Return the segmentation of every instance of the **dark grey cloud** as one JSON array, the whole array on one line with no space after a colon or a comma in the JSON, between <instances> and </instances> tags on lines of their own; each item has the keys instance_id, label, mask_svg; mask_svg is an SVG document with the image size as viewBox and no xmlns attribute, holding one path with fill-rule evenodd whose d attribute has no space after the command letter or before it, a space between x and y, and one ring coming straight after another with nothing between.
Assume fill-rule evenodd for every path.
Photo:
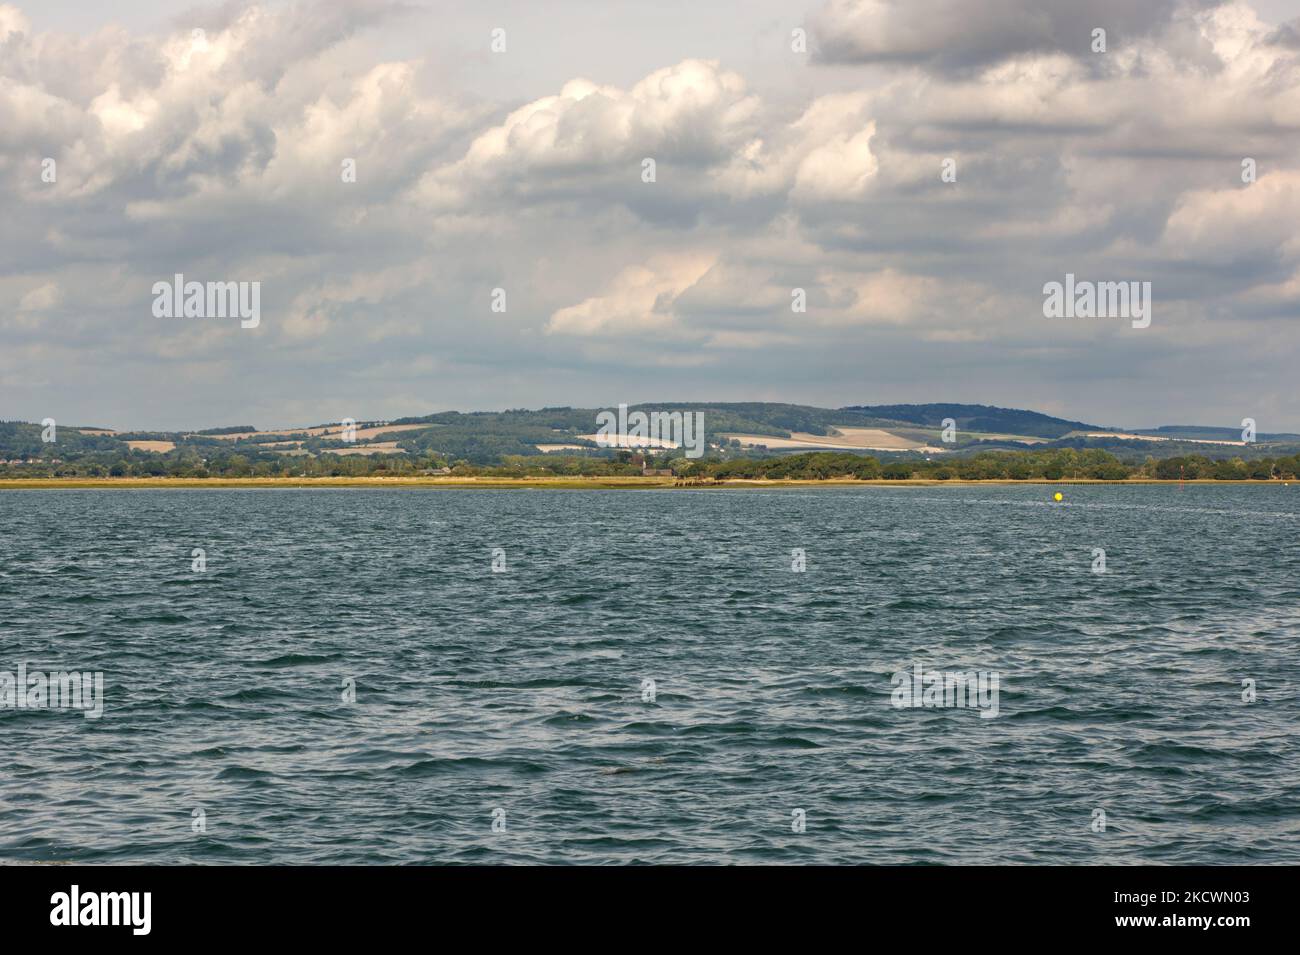
<instances>
[{"instance_id":1,"label":"dark grey cloud","mask_svg":"<svg viewBox=\"0 0 1300 955\"><path fill-rule=\"evenodd\" d=\"M1267 38L1268 44L1281 46L1292 49L1300 49L1300 17L1280 24Z\"/></svg>"},{"instance_id":2,"label":"dark grey cloud","mask_svg":"<svg viewBox=\"0 0 1300 955\"><path fill-rule=\"evenodd\" d=\"M834 63L895 63L920 65L941 72L970 71L1019 55L1058 53L1101 64L1092 51L1093 29L1105 29L1108 50L1130 45L1168 28L1179 15L1187 15L1189 5L1179 0L991 0L830 0L808 19L819 61ZM1211 7L1217 0L1203 0L1197 6Z\"/></svg>"}]
</instances>

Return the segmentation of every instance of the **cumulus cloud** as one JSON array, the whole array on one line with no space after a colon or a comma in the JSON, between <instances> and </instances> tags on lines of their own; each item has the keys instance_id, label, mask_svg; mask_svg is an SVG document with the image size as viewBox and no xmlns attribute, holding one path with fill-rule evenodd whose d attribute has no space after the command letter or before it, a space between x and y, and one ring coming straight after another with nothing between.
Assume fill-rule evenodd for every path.
<instances>
[{"instance_id":1,"label":"cumulus cloud","mask_svg":"<svg viewBox=\"0 0 1300 955\"><path fill-rule=\"evenodd\" d=\"M1278 254L1293 260L1300 256L1300 234L1295 227L1300 218L1300 170L1287 170L1262 176L1256 183L1231 188L1196 190L1183 195L1166 223L1163 240L1170 250L1206 261L1245 255Z\"/></svg>"},{"instance_id":2,"label":"cumulus cloud","mask_svg":"<svg viewBox=\"0 0 1300 955\"><path fill-rule=\"evenodd\" d=\"M744 79L713 61L688 60L654 71L627 90L578 78L566 83L558 94L540 98L510 112L501 123L478 134L458 161L433 170L419 184L418 195L433 206L460 207L505 190L513 201L572 196L575 192L624 187L641 181L643 159L654 159L657 168L699 169L726 159L751 135L759 105L758 99L746 91Z\"/></svg>"},{"instance_id":3,"label":"cumulus cloud","mask_svg":"<svg viewBox=\"0 0 1300 955\"><path fill-rule=\"evenodd\" d=\"M122 426L196 426L279 418L289 406L314 419L569 401L607 403L631 386L644 399L699 395L699 370L708 369L708 397L763 397L857 403L868 370L882 400L972 400L1020 404L1077 401L1073 416L1124 420L1098 377L1156 381L1173 369L1185 381L1190 354L1215 355L1214 375L1202 376L1205 416L1231 398L1234 375L1293 352L1300 272L1294 227L1300 188L1300 53L1294 24L1267 23L1247 2L833 0L810 11L792 4L781 16L809 26L816 54L790 73L790 52L766 51L763 19L738 2L730 47L687 17L668 59L619 71L592 66L583 5L547 8L561 35L573 26L560 79L537 66L540 39L513 29L510 54L442 46L436 54L397 39L441 23L431 14L384 2L228 6L193 12L159 33L96 25L77 34L42 31L16 5L0 5L0 186L8 227L0 235L0 325L6 337L0 387L7 414L41 418L65 368L85 371L60 397L122 416ZM1141 337L1104 323L1047 324L1041 315L1041 285L1069 272L1102 280L1153 280L1157 302L1153 327ZM193 279L262 281L263 320L257 329L156 320L149 311L151 283L179 272ZM159 380L193 382L193 391L158 412L148 387ZM1261 355L1241 329L1265 322L1278 347ZM511 76L521 93L488 86L489 71ZM1090 52L1091 29L1108 29L1107 53ZM507 313L488 307L495 287L509 292ZM1243 158L1257 162L1257 182L1242 181ZM807 312L791 310L793 289L805 291ZM656 160L656 181L642 181L643 159Z\"/></svg>"},{"instance_id":4,"label":"cumulus cloud","mask_svg":"<svg viewBox=\"0 0 1300 955\"><path fill-rule=\"evenodd\" d=\"M713 264L708 257L686 255L660 257L644 265L633 265L622 270L603 293L555 311L547 324L548 333L590 336L618 333L638 336L661 336L679 332L674 306L675 299L692 286Z\"/></svg>"}]
</instances>

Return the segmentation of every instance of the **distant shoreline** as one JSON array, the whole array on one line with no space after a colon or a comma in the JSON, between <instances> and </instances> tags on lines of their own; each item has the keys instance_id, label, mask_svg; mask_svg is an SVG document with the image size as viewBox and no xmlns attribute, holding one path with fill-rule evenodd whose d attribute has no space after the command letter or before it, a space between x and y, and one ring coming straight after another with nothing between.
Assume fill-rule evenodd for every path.
<instances>
[{"instance_id":1,"label":"distant shoreline","mask_svg":"<svg viewBox=\"0 0 1300 955\"><path fill-rule=\"evenodd\" d=\"M1083 486L1096 485L1123 486L1172 485L1268 485L1289 486L1290 482L1275 480L1236 480L1190 479L1186 481L1138 478L1121 480L1077 479L989 479L985 480L937 479L866 480L841 478L776 480L762 479L732 479L694 483L676 478L635 476L506 478L498 477L419 477L219 478L58 478L0 479L0 490L81 489L146 489L351 488L385 488L574 489L643 489L704 490L716 488L849 487L915 487L1001 485Z\"/></svg>"}]
</instances>

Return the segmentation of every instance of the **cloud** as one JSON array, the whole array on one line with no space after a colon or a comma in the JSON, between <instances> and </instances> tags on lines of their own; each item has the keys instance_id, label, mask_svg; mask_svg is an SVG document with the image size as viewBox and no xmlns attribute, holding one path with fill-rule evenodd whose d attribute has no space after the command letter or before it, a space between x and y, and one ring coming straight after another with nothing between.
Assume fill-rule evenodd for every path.
<instances>
[{"instance_id":1,"label":"cloud","mask_svg":"<svg viewBox=\"0 0 1300 955\"><path fill-rule=\"evenodd\" d=\"M1294 226L1300 218L1300 170L1287 170L1261 176L1257 182L1227 188L1197 190L1184 194L1167 220L1164 237L1165 245L1183 255L1235 257L1242 254L1255 255L1278 252L1292 259L1300 258L1300 235Z\"/></svg>"},{"instance_id":2,"label":"cloud","mask_svg":"<svg viewBox=\"0 0 1300 955\"><path fill-rule=\"evenodd\" d=\"M1016 56L1059 53L1080 58L1092 57L1092 32L1096 27L1106 30L1109 48L1133 43L1170 26L1184 7L1176 0L1148 0L1139 4L1124 0L1039 0L1031 4L1020 0L828 0L808 21L820 61L839 63L899 63L920 65L939 72L957 72L985 67Z\"/></svg>"},{"instance_id":3,"label":"cloud","mask_svg":"<svg viewBox=\"0 0 1300 955\"><path fill-rule=\"evenodd\" d=\"M547 333L595 337L612 333L637 337L679 335L681 330L674 309L674 301L708 271L714 260L708 256L690 255L674 255L655 258L646 264L630 266L619 272L605 292L554 312L546 327Z\"/></svg>"},{"instance_id":4,"label":"cloud","mask_svg":"<svg viewBox=\"0 0 1300 955\"><path fill-rule=\"evenodd\" d=\"M758 99L746 92L744 79L713 61L687 60L655 71L626 90L580 78L567 82L557 94L537 99L510 112L501 123L479 133L459 160L431 170L421 181L416 194L421 201L439 208L464 207L487 198L515 202L570 199L576 194L609 195L632 184L641 185L643 159L654 159L664 189L674 189L674 170L702 169L725 159L750 137L759 107Z\"/></svg>"},{"instance_id":5,"label":"cloud","mask_svg":"<svg viewBox=\"0 0 1300 955\"><path fill-rule=\"evenodd\" d=\"M59 304L62 300L62 293L58 285L53 282L47 282L33 289L25 294L20 301L18 307L20 312L36 312L48 310Z\"/></svg>"},{"instance_id":6,"label":"cloud","mask_svg":"<svg viewBox=\"0 0 1300 955\"><path fill-rule=\"evenodd\" d=\"M79 404L63 418L118 417L125 427L217 425L319 406L321 417L411 414L428 408L610 402L625 388L650 399L686 395L707 379L709 397L767 398L856 402L868 373L881 400L1067 401L1076 417L1125 421L1119 389L1091 386L1126 374L1164 394L1206 355L1198 411L1230 403L1240 374L1271 376L1279 409L1299 333L1280 318L1296 316L1300 273L1294 227L1300 181L1300 54L1293 24L1266 24L1246 2L827 2L806 15L818 55L792 69L788 51L765 53L769 24L740 5L725 11L735 35L716 37L688 10L663 62L631 63L636 38L620 36L630 65L614 70L593 55L586 7L557 2L535 35L512 25L510 53L423 44L440 15L387 3L237 4L193 12L161 34L105 25L78 34L37 30L14 5L0 6L0 195L8 226L0 235L0 303L7 337L0 394L9 415L47 413L51 394ZM1044 323L1040 288L1068 272L1100 280L1152 280L1157 298L1153 328L1138 336L1115 325ZM194 279L262 281L262 323L255 329L152 318L149 287L179 271ZM158 381L192 382L192 389L160 408ZM1258 321L1275 344L1262 355L1243 332ZM1090 53L1091 28L1108 29L1108 53ZM488 309L492 288L508 289L507 313ZM1242 158L1257 160L1258 182L1241 182ZM793 288L805 289L808 311L791 311ZM644 158L657 160L656 182L641 181ZM57 180L41 177L44 158L56 160ZM343 181L343 161L355 160L356 182Z\"/></svg>"},{"instance_id":7,"label":"cloud","mask_svg":"<svg viewBox=\"0 0 1300 955\"><path fill-rule=\"evenodd\" d=\"M47 281L23 291L16 305L0 310L0 327L11 333L36 333L42 328L52 312L63 302L64 295L57 281ZM17 285L16 281L0 284L0 297L7 297L4 285Z\"/></svg>"}]
</instances>

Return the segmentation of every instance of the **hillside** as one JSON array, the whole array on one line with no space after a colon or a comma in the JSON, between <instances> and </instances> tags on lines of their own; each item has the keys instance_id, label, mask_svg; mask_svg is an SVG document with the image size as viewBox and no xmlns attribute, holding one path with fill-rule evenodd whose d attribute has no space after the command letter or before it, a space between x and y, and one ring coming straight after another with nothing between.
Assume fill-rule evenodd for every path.
<instances>
[{"instance_id":1,"label":"hillside","mask_svg":"<svg viewBox=\"0 0 1300 955\"><path fill-rule=\"evenodd\" d=\"M1189 425L1163 425L1156 428L1146 429L1135 429L1132 433L1144 436L1174 440L1240 442L1242 429L1238 427L1224 427ZM1255 438L1260 442L1300 442L1300 435L1292 433L1269 433L1259 432Z\"/></svg>"},{"instance_id":2,"label":"hillside","mask_svg":"<svg viewBox=\"0 0 1300 955\"><path fill-rule=\"evenodd\" d=\"M619 468L666 467L672 459L696 458L673 441L657 442L646 455L597 443L597 416L612 409L559 407L485 412L450 411L397 419L259 429L249 424L171 432L116 431L110 428L59 426L55 442L44 441L40 424L0 421L0 470L11 476L60 471L115 476L189 473L364 474L395 470L439 470L455 467L541 467L573 474L606 473ZM1261 435L1258 444L1243 444L1238 429L1173 426L1125 432L1027 410L955 403L864 405L833 409L782 403L746 402L683 402L632 406L628 412L701 414L704 438L694 446L706 459L722 462L787 457L802 452L872 456L884 461L955 460L986 452L1099 451L1131 464L1194 455L1213 460L1236 458L1248 460L1300 450L1300 439L1293 435ZM943 422L952 418L957 432L944 441Z\"/></svg>"},{"instance_id":3,"label":"hillside","mask_svg":"<svg viewBox=\"0 0 1300 955\"><path fill-rule=\"evenodd\" d=\"M1005 435L1020 435L1051 439L1060 438L1074 431L1095 431L1108 430L1089 424L1055 417L1032 411L980 405L937 403L933 404L908 404L865 406L850 406L840 410L877 418L909 423L935 429L942 428L944 420L950 418L955 421L958 431Z\"/></svg>"}]
</instances>

